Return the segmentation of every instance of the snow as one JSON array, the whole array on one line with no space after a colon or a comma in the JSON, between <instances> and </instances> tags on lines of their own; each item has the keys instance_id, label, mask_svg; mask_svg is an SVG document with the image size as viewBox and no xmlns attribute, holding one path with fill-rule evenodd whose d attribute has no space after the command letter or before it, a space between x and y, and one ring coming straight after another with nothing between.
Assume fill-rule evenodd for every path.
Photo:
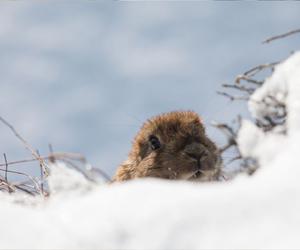
<instances>
[{"instance_id":1,"label":"snow","mask_svg":"<svg viewBox=\"0 0 300 250\"><path fill-rule=\"evenodd\" d=\"M84 248L95 249L212 249L295 249L300 248L300 199L300 184L299 180L300 170L300 159L299 155L300 141L300 55L299 51L277 67L271 77L267 79L264 85L254 93L249 103L249 108L255 118L275 111L271 107L259 102L269 95L274 95L287 106L287 134L281 134L275 131L264 132L250 121L243 121L238 140L242 156L255 158L260 164L259 170L251 177L241 175L229 182L207 183L193 183L181 181L167 181L155 179L139 180L119 184L92 184L77 172L61 164L50 166L52 173L48 184L52 193L49 199L36 198L36 202L20 204L19 200L28 198L1 194L0 221L2 228L0 239L0 248L80 249Z\"/></svg>"},{"instance_id":2,"label":"snow","mask_svg":"<svg viewBox=\"0 0 300 250\"><path fill-rule=\"evenodd\" d=\"M73 194L76 190L76 193L84 193L87 191L91 190L94 186L95 184L87 179L84 175L77 171L75 171L64 164L60 162L55 163L57 164L51 164L50 167L51 171L51 175L49 176L48 181L49 188L51 191L51 195L54 195L54 198L58 193L58 195L62 195L67 196L65 195Z\"/></svg>"}]
</instances>

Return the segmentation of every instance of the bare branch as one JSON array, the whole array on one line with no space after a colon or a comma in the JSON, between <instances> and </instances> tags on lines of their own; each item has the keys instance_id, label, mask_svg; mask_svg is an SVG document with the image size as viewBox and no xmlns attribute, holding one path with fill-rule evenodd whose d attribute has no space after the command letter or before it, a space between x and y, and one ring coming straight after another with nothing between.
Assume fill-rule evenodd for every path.
<instances>
[{"instance_id":1,"label":"bare branch","mask_svg":"<svg viewBox=\"0 0 300 250\"><path fill-rule=\"evenodd\" d=\"M29 191L29 190L18 185L13 186L17 189L22 191L30 195L34 196L35 194L35 192Z\"/></svg>"},{"instance_id":2,"label":"bare branch","mask_svg":"<svg viewBox=\"0 0 300 250\"><path fill-rule=\"evenodd\" d=\"M243 156L239 155L235 157L234 157L228 162L227 163L228 165L235 161L240 160L243 158L241 157Z\"/></svg>"},{"instance_id":3,"label":"bare branch","mask_svg":"<svg viewBox=\"0 0 300 250\"><path fill-rule=\"evenodd\" d=\"M14 165L24 163L33 162L38 161L38 160L34 158L33 160L32 158L30 159L21 160L9 162L7 163L8 167L10 165ZM0 167L5 166L7 165L5 164L0 164ZM42 157L44 160L48 158L49 157Z\"/></svg>"},{"instance_id":4,"label":"bare branch","mask_svg":"<svg viewBox=\"0 0 300 250\"><path fill-rule=\"evenodd\" d=\"M44 160L48 160L53 163L53 159L62 160L68 160L68 162L64 161L68 164L71 165L69 160L79 161L85 164L87 163L86 158L82 155L77 153L63 152L59 152L57 153L55 152L48 156L40 156L40 158ZM94 172L95 172L103 176L106 180L110 181L110 178L108 174L107 174L101 169L93 167L92 166L90 170L87 171ZM33 158L31 159L21 160L17 161L7 162L7 165L16 165L24 163L39 161L37 159ZM0 167L6 166L6 164L0 164ZM19 172L15 174L21 174L21 172ZM77 165L76 169L80 168ZM0 170L1 172L1 168Z\"/></svg>"},{"instance_id":5,"label":"bare branch","mask_svg":"<svg viewBox=\"0 0 300 250\"><path fill-rule=\"evenodd\" d=\"M226 97L232 101L241 100L246 100L265 107L266 114L262 117L259 117L254 121L259 128L266 132L273 130L277 133L286 134L286 122L287 112L285 103L281 100L286 98L284 97L279 100L276 96L272 95L266 96L261 100L255 100L250 98L257 88L264 84L265 78L261 80L258 78L258 74L266 72L265 70L270 70L273 72L276 65L280 64L280 62L274 62L258 65L237 76L235 80L234 84L223 84L222 87L226 89L223 92L219 91L217 93ZM225 164L224 162L224 168L235 161L239 160L239 170L231 172L232 176L240 172L245 172L249 174L253 174L259 166L259 163L253 158L246 158L241 155L237 143L237 132L241 126L241 117L238 116L238 129L234 129L234 127L228 124L216 123L212 125L221 130L225 135L227 142L224 146L220 147L219 152L225 159L224 152L231 152L230 149L236 149L236 152L228 158ZM264 41L263 43L268 43L274 40L286 37L300 32L300 28L277 36L272 37ZM229 90L233 90L238 91L238 96L232 95Z\"/></svg>"},{"instance_id":6,"label":"bare branch","mask_svg":"<svg viewBox=\"0 0 300 250\"><path fill-rule=\"evenodd\" d=\"M63 158L68 158L70 159L79 161L83 163L87 163L87 161L85 157L84 156L84 155L78 153L66 152L54 152L56 153L52 153L52 157L53 156L58 159ZM51 155L50 156L51 158Z\"/></svg>"},{"instance_id":7,"label":"bare branch","mask_svg":"<svg viewBox=\"0 0 300 250\"><path fill-rule=\"evenodd\" d=\"M228 98L232 101L237 100L248 100L249 97L243 96L234 96L229 94L225 92L217 91L217 94L222 95Z\"/></svg>"},{"instance_id":8,"label":"bare branch","mask_svg":"<svg viewBox=\"0 0 300 250\"><path fill-rule=\"evenodd\" d=\"M293 35L300 32L300 29L296 29L291 31L290 31L286 33L274 36L267 39L262 42L263 44L268 43L269 43L275 40L284 38L288 36Z\"/></svg>"},{"instance_id":9,"label":"bare branch","mask_svg":"<svg viewBox=\"0 0 300 250\"><path fill-rule=\"evenodd\" d=\"M255 88L246 87L241 85L233 84L222 84L222 87L227 88L235 89L239 91L247 92L248 94L252 94L255 90Z\"/></svg>"},{"instance_id":10,"label":"bare branch","mask_svg":"<svg viewBox=\"0 0 300 250\"><path fill-rule=\"evenodd\" d=\"M92 170L92 172L96 172L106 179L106 181L110 182L111 181L111 177L110 179L109 175L99 168L92 168L91 172Z\"/></svg>"},{"instance_id":11,"label":"bare branch","mask_svg":"<svg viewBox=\"0 0 300 250\"><path fill-rule=\"evenodd\" d=\"M6 169L5 167L5 181L8 182L7 172L8 168L7 158L5 153L2 155L4 155L5 165Z\"/></svg>"},{"instance_id":12,"label":"bare branch","mask_svg":"<svg viewBox=\"0 0 300 250\"><path fill-rule=\"evenodd\" d=\"M41 164L39 164L40 166L40 171L41 169L40 174L40 189L43 195L44 195L44 173L43 168ZM36 151L37 153L40 158L40 156L39 152L37 149Z\"/></svg>"},{"instance_id":13,"label":"bare branch","mask_svg":"<svg viewBox=\"0 0 300 250\"><path fill-rule=\"evenodd\" d=\"M3 180L0 180L0 188L2 186L6 187L9 193L11 193L15 191L15 190L14 186L13 186L7 182Z\"/></svg>"},{"instance_id":14,"label":"bare branch","mask_svg":"<svg viewBox=\"0 0 300 250\"><path fill-rule=\"evenodd\" d=\"M249 77L246 75L240 75L236 77L235 82L236 84L240 84L241 80L243 80L247 82L252 83L256 85L260 85L259 86L263 84L263 82L262 81L258 81Z\"/></svg>"},{"instance_id":15,"label":"bare branch","mask_svg":"<svg viewBox=\"0 0 300 250\"><path fill-rule=\"evenodd\" d=\"M50 154L49 160L51 163L55 163L55 158L53 154L53 149L52 144L49 143L48 145Z\"/></svg>"},{"instance_id":16,"label":"bare branch","mask_svg":"<svg viewBox=\"0 0 300 250\"><path fill-rule=\"evenodd\" d=\"M8 174L9 173L12 173L21 175L25 176L32 181L32 182L37 189L38 190L40 190L39 186L36 180L31 176L25 173L19 172L20 171L7 170ZM0 167L0 171L6 172L4 171L6 171L5 169L1 169Z\"/></svg>"},{"instance_id":17,"label":"bare branch","mask_svg":"<svg viewBox=\"0 0 300 250\"><path fill-rule=\"evenodd\" d=\"M251 77L255 75L261 71L267 68L272 68L281 62L274 62L272 63L263 64L253 67L255 68L252 68L248 70L244 73L242 75Z\"/></svg>"},{"instance_id":18,"label":"bare branch","mask_svg":"<svg viewBox=\"0 0 300 250\"><path fill-rule=\"evenodd\" d=\"M44 185L47 180L48 172L48 168L47 161L53 163L57 160L64 162L70 167L75 169L84 175L87 180L91 181L96 182L95 173L99 174L108 181L110 181L110 177L102 170L93 168L87 161L86 157L82 154L66 152L54 152L50 143L49 148L50 154L47 156L41 156L38 150L34 150L32 146L22 137L12 125L0 116L0 122L4 123L22 143L25 147L25 148L31 152L33 158L16 161L8 162L5 153L4 155L5 163L0 165L0 167L4 167L6 168L0 169L0 172L4 172L4 177L0 176L0 190L5 190L11 192L21 191L31 195L35 195L38 194L44 197L49 194ZM37 178L23 172L18 171L8 170L8 166L12 165L33 162L37 162L38 162L41 170L39 178ZM8 173L21 175L27 177L28 180L13 184L8 182ZM82 164L79 166L74 162Z\"/></svg>"},{"instance_id":19,"label":"bare branch","mask_svg":"<svg viewBox=\"0 0 300 250\"><path fill-rule=\"evenodd\" d=\"M0 121L8 127L21 142L22 142L26 149L30 151L34 158L36 158L40 163L43 167L44 174L47 175L48 175L48 171L47 166L43 159L40 157L39 157L37 153L29 143L20 135L12 125L3 118L0 115Z\"/></svg>"},{"instance_id":20,"label":"bare branch","mask_svg":"<svg viewBox=\"0 0 300 250\"><path fill-rule=\"evenodd\" d=\"M237 133L232 127L227 124L214 122L211 124L216 128L220 129L225 135L227 139L227 142L223 147L219 148L219 153L222 154L230 148L232 147L236 147L237 145L236 139L237 135Z\"/></svg>"}]
</instances>

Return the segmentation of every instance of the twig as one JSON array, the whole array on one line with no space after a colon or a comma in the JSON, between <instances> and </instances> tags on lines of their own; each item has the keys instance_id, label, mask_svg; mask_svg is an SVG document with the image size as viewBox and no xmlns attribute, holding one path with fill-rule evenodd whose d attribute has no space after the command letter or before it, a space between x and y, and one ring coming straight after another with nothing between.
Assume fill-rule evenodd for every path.
<instances>
[{"instance_id":1,"label":"twig","mask_svg":"<svg viewBox=\"0 0 300 250\"><path fill-rule=\"evenodd\" d=\"M217 91L217 94L222 95L228 98L232 101L237 100L248 100L249 98L245 96L234 96L229 94L225 92Z\"/></svg>"},{"instance_id":2,"label":"twig","mask_svg":"<svg viewBox=\"0 0 300 250\"><path fill-rule=\"evenodd\" d=\"M237 160L239 160L243 158L241 157L243 156L239 155L233 158L229 161L227 162L227 166L228 165Z\"/></svg>"},{"instance_id":3,"label":"twig","mask_svg":"<svg viewBox=\"0 0 300 250\"><path fill-rule=\"evenodd\" d=\"M5 167L5 181L8 182L7 172L8 168L7 158L5 153L2 155L4 155L5 165L6 169Z\"/></svg>"},{"instance_id":4,"label":"twig","mask_svg":"<svg viewBox=\"0 0 300 250\"><path fill-rule=\"evenodd\" d=\"M222 87L227 88L235 89L239 91L247 92L248 94L252 94L255 90L255 88L248 88L244 86L235 84L222 84Z\"/></svg>"},{"instance_id":5,"label":"twig","mask_svg":"<svg viewBox=\"0 0 300 250\"><path fill-rule=\"evenodd\" d=\"M240 84L240 81L243 80L250 83L257 85L259 85L259 86L263 84L263 82L261 81L256 80L249 77L245 75L240 75L236 77L235 82L236 84Z\"/></svg>"},{"instance_id":6,"label":"twig","mask_svg":"<svg viewBox=\"0 0 300 250\"><path fill-rule=\"evenodd\" d=\"M86 179L90 181L95 182L95 180L89 176L86 172L81 169L79 169L81 168L69 160L65 159L60 159L61 161L66 163L71 166L71 167L75 169L83 175Z\"/></svg>"},{"instance_id":7,"label":"twig","mask_svg":"<svg viewBox=\"0 0 300 250\"><path fill-rule=\"evenodd\" d=\"M73 153L65 152L67 153L60 152L56 152L58 153L52 153L51 155L47 156L40 156L40 158L44 160L48 160L51 162L53 158L69 158L74 160L78 160L84 163L86 163L86 159L81 154ZM39 161L39 159L33 158L29 159L21 160L9 162L6 164L10 165L13 165L23 163L25 163ZM5 164L0 164L0 167L3 166L7 165Z\"/></svg>"},{"instance_id":8,"label":"twig","mask_svg":"<svg viewBox=\"0 0 300 250\"><path fill-rule=\"evenodd\" d=\"M60 158L68 158L74 160L81 161L79 162L85 163L87 162L86 158L81 154L77 153L65 152L54 152L56 153L52 153L52 156L59 159Z\"/></svg>"},{"instance_id":9,"label":"twig","mask_svg":"<svg viewBox=\"0 0 300 250\"><path fill-rule=\"evenodd\" d=\"M25 176L30 179L38 191L39 190L40 190L39 186L35 179L31 176L25 173L20 172L11 170L7 170L8 174L9 173L13 173ZM3 172L7 171L5 169L1 169L0 167L0 171L5 171Z\"/></svg>"},{"instance_id":10,"label":"twig","mask_svg":"<svg viewBox=\"0 0 300 250\"><path fill-rule=\"evenodd\" d=\"M51 155L48 157L50 161L53 160L57 159L63 161L68 164L75 168L77 170L84 174L86 178L90 179L83 170L82 170L76 165L70 161L65 159L75 160L73 161L79 161L83 163L83 164L87 164L87 160L85 156L81 154L77 153L65 152L55 152L54 154L52 149L52 155ZM93 167L90 168L92 169L87 169L88 172L94 171L101 175L102 177L108 181L112 181L111 180L108 174L107 174L101 169Z\"/></svg>"},{"instance_id":11,"label":"twig","mask_svg":"<svg viewBox=\"0 0 300 250\"><path fill-rule=\"evenodd\" d=\"M227 124L214 122L213 121L212 126L213 126L221 130L225 135L227 139L227 144L226 144L222 147L219 149L219 153L222 154L230 148L234 146L235 148L237 145L236 139L237 135L237 131L236 133L235 130Z\"/></svg>"},{"instance_id":12,"label":"twig","mask_svg":"<svg viewBox=\"0 0 300 250\"><path fill-rule=\"evenodd\" d=\"M35 195L34 192L27 190L29 189L23 188L20 186L15 185L14 187L17 189L18 189L30 195L34 196Z\"/></svg>"},{"instance_id":13,"label":"twig","mask_svg":"<svg viewBox=\"0 0 300 250\"><path fill-rule=\"evenodd\" d=\"M68 159L76 161L79 161L85 164L87 163L86 158L82 155L77 153L63 152L59 152L57 153L55 152L48 156L40 156L40 158L44 160L48 160L53 162L53 159L63 160L64 159ZM33 159L28 159L16 161L8 162L7 163L8 167L10 165L14 165L24 163L39 161L35 158L31 158ZM103 176L106 180L110 180L110 179L109 175L104 172L103 170L93 167L88 171L93 171L98 173ZM6 164L0 164L0 167L6 166ZM70 162L69 160L68 163Z\"/></svg>"},{"instance_id":14,"label":"twig","mask_svg":"<svg viewBox=\"0 0 300 250\"><path fill-rule=\"evenodd\" d=\"M36 152L30 145L15 129L12 125L3 118L0 115L0 121L8 127L14 134L23 144L25 147L25 148L29 150L33 156L33 157L37 159L43 167L44 174L48 175L47 165L46 164L42 158L40 158Z\"/></svg>"},{"instance_id":15,"label":"twig","mask_svg":"<svg viewBox=\"0 0 300 250\"><path fill-rule=\"evenodd\" d=\"M222 154L223 153L227 150L233 146L237 145L235 143L234 144L232 140L228 140L228 143L227 144L220 148L219 149L219 153Z\"/></svg>"},{"instance_id":16,"label":"twig","mask_svg":"<svg viewBox=\"0 0 300 250\"><path fill-rule=\"evenodd\" d=\"M271 68L275 66L281 62L274 62L272 63L263 64L253 67L255 68L252 68L248 70L241 75L246 76L247 76L251 77L255 75L264 69L269 68Z\"/></svg>"},{"instance_id":17,"label":"twig","mask_svg":"<svg viewBox=\"0 0 300 250\"><path fill-rule=\"evenodd\" d=\"M211 125L219 129L225 133L227 137L235 137L236 135L236 133L233 128L229 126L230 125L223 123L219 123L215 122Z\"/></svg>"},{"instance_id":18,"label":"twig","mask_svg":"<svg viewBox=\"0 0 300 250\"><path fill-rule=\"evenodd\" d=\"M247 100L266 107L267 112L265 116L255 119L256 126L263 129L266 132L272 130L277 127L276 133L286 133L286 122L287 112L285 103L273 96L266 96L261 100L257 101L250 98L257 88L263 85L265 80L257 79L258 74L263 72L267 69L274 71L275 66L281 62L273 62L271 63L262 64L254 67L237 76L234 84L223 84L222 87L226 88L225 91L217 93L226 97L232 101L241 100ZM219 152L223 156L231 147L237 150L236 154L229 157L229 161L225 163L225 167L235 161L239 160L240 172L248 172L250 175L254 173L259 166L258 162L251 158L246 158L241 155L237 143L237 132L241 126L241 118L238 116L238 130L233 129L230 125L217 123L212 125L219 129L226 135L227 143L222 147L220 147ZM262 43L268 43L274 40L286 37L300 32L300 28L280 35L269 38ZM245 96L235 96L227 92L230 89L239 91L238 94L245 94Z\"/></svg>"},{"instance_id":19,"label":"twig","mask_svg":"<svg viewBox=\"0 0 300 250\"><path fill-rule=\"evenodd\" d=\"M50 154L49 159L49 160L51 163L55 163L55 158L53 154L53 149L52 144L49 143L48 146Z\"/></svg>"},{"instance_id":20,"label":"twig","mask_svg":"<svg viewBox=\"0 0 300 250\"><path fill-rule=\"evenodd\" d=\"M269 42L279 39L284 38L286 37L300 32L300 29L296 29L291 31L290 31L286 33L274 36L267 39L262 42L263 44L267 43L271 43Z\"/></svg>"},{"instance_id":21,"label":"twig","mask_svg":"<svg viewBox=\"0 0 300 250\"><path fill-rule=\"evenodd\" d=\"M16 137L20 140L27 150L29 150L34 158L16 161L8 162L5 153L4 155L5 163L0 165L1 166L5 166L5 170L0 168L0 172L1 171L5 172L5 176L2 181L0 177L0 190L5 189L11 192L15 192L16 190L20 190L29 194L34 195L35 193L39 194L43 196L47 195L47 190L45 193L45 186L44 188L45 179L48 175L48 166L45 161L54 162L58 159L66 163L71 166L84 175L86 179L95 182L95 180L92 175L92 171L99 173L107 180L111 180L110 179L107 174L103 171L99 169L89 168L86 167L87 161L83 155L75 153L66 153L62 152L54 153L53 149L51 144L49 144L49 149L50 153L49 156L43 156L43 157L39 154L38 150L34 150L32 146L22 137L12 125L0 116L0 121L10 129ZM33 162L38 161L41 169L40 176L40 180L38 180L34 177L22 172L17 171L7 170L9 165ZM8 183L8 173L12 173L22 175L27 177L31 182L34 186L29 186L24 183L24 184L15 185ZM84 164L87 169L83 170L78 166L71 161L78 161Z\"/></svg>"},{"instance_id":22,"label":"twig","mask_svg":"<svg viewBox=\"0 0 300 250\"><path fill-rule=\"evenodd\" d=\"M43 168L41 164L40 165L40 188L43 195L44 193L44 177ZM37 149L36 151L40 158L40 156L39 152Z\"/></svg>"},{"instance_id":23,"label":"twig","mask_svg":"<svg viewBox=\"0 0 300 250\"><path fill-rule=\"evenodd\" d=\"M15 191L14 186L3 180L0 180L0 185L2 185L6 187L7 187L9 193L11 193Z\"/></svg>"},{"instance_id":24,"label":"twig","mask_svg":"<svg viewBox=\"0 0 300 250\"><path fill-rule=\"evenodd\" d=\"M29 159L21 160L10 162L7 163L7 165L14 165L24 163L33 162L38 161L38 160L34 158L35 159ZM50 157L46 156L48 157L41 157L45 160L49 158ZM6 164L0 164L0 167L5 166L6 166Z\"/></svg>"},{"instance_id":25,"label":"twig","mask_svg":"<svg viewBox=\"0 0 300 250\"><path fill-rule=\"evenodd\" d=\"M110 176L107 174L102 170L98 168L94 168L96 167L92 168L92 171L99 173L100 175L106 179L106 181L109 181L110 183L111 179Z\"/></svg>"},{"instance_id":26,"label":"twig","mask_svg":"<svg viewBox=\"0 0 300 250\"><path fill-rule=\"evenodd\" d=\"M15 187L15 188L25 192L32 195L38 194L40 193L36 190L35 186L33 186L28 184L27 185L28 181L24 181L24 182L11 183L11 185Z\"/></svg>"}]
</instances>

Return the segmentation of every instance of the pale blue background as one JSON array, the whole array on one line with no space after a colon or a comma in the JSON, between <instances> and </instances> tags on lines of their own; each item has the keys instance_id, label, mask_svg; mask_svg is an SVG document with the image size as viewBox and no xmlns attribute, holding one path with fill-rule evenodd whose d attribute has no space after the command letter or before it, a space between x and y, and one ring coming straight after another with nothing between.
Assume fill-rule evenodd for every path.
<instances>
[{"instance_id":1,"label":"pale blue background","mask_svg":"<svg viewBox=\"0 0 300 250\"><path fill-rule=\"evenodd\" d=\"M246 104L242 102L231 105L228 100L216 94L222 83L231 83L237 75L258 64L284 59L293 50L299 48L300 35L295 36L266 45L262 45L261 41L270 36L300 27L300 3L296 2L145 2L57 1L0 1L0 114L11 122L34 147L39 148L42 154L46 154L48 142L52 143L55 150L80 152L86 155L92 164L98 166L112 174L119 163L125 159L130 147L130 142L145 119L159 113L179 109L191 109L200 113L208 125L212 120L223 121L231 121L238 112L246 115ZM30 157L6 127L0 125L0 152L6 152L10 161ZM208 132L217 143L222 144L222 136L214 129L209 127Z\"/></svg>"}]
</instances>

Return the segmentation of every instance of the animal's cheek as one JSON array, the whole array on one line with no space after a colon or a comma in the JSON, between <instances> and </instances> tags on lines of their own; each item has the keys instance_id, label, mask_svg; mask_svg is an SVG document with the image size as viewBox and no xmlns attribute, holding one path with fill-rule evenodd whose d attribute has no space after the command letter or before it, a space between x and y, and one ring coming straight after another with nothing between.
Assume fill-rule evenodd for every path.
<instances>
[{"instance_id":1,"label":"animal's cheek","mask_svg":"<svg viewBox=\"0 0 300 250\"><path fill-rule=\"evenodd\" d=\"M194 174L197 169L197 166L195 164L191 164L187 163L185 164L181 164L183 165L178 166L176 171L177 173L177 178L179 179L183 179L187 180L188 179Z\"/></svg>"},{"instance_id":2,"label":"animal's cheek","mask_svg":"<svg viewBox=\"0 0 300 250\"><path fill-rule=\"evenodd\" d=\"M155 162L155 158L151 157L147 157L143 159L142 159L139 164L138 167L138 169L143 169L148 168L154 166Z\"/></svg>"},{"instance_id":3,"label":"animal's cheek","mask_svg":"<svg viewBox=\"0 0 300 250\"><path fill-rule=\"evenodd\" d=\"M205 158L202 160L201 161L201 166L202 170L209 170L215 168L216 162L217 162L217 158L214 156L213 155L209 155L209 156Z\"/></svg>"},{"instance_id":4,"label":"animal's cheek","mask_svg":"<svg viewBox=\"0 0 300 250\"><path fill-rule=\"evenodd\" d=\"M144 163L142 161L137 167L135 173L135 178L146 177L148 175L148 171Z\"/></svg>"},{"instance_id":5,"label":"animal's cheek","mask_svg":"<svg viewBox=\"0 0 300 250\"><path fill-rule=\"evenodd\" d=\"M192 172L196 171L197 167L197 166L196 162L193 161L184 157L182 158L178 158L174 161L173 168L174 170L180 174L181 173L183 174Z\"/></svg>"}]
</instances>

